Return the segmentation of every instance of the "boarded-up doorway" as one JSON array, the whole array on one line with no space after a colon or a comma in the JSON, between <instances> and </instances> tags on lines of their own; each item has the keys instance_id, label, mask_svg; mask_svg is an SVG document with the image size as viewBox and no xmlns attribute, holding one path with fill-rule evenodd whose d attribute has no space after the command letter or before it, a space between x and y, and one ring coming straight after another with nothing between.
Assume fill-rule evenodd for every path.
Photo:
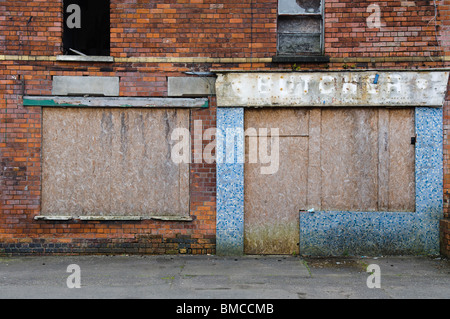
<instances>
[{"instance_id":1,"label":"boarded-up doorway","mask_svg":"<svg viewBox=\"0 0 450 319\"><path fill-rule=\"evenodd\" d=\"M351 211L360 212L383 211L415 211L414 146L411 139L414 135L414 109L391 109L354 108L350 109L248 109L245 113L245 128L247 133L249 128L268 128L279 128L279 166L276 174L261 174L261 168L268 164L245 162L244 249L246 254L299 254L299 210L313 209L317 211ZM248 157L251 136L246 136L246 152Z\"/></svg>"}]
</instances>

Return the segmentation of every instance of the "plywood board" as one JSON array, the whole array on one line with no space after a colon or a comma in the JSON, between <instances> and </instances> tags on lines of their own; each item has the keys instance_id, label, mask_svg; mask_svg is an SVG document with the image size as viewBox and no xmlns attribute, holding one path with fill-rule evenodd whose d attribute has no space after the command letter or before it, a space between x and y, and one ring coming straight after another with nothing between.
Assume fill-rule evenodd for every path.
<instances>
[{"instance_id":1,"label":"plywood board","mask_svg":"<svg viewBox=\"0 0 450 319\"><path fill-rule=\"evenodd\" d=\"M42 215L101 216L140 216L189 215L189 164L176 164L171 159L171 133L175 127L189 128L189 110L147 109L73 109L43 108L43 150Z\"/></svg>"},{"instance_id":2,"label":"plywood board","mask_svg":"<svg viewBox=\"0 0 450 319\"><path fill-rule=\"evenodd\" d=\"M245 128L266 128L279 127L282 133L279 142L279 168L276 174L268 175L261 174L262 163L249 162L249 153L251 145L259 145L257 135L246 137L246 162L244 167L245 183L244 193L245 197L245 252L251 254L290 254L296 250L295 244L298 238L298 210L367 212L372 211L409 212L415 210L414 147L411 143L411 139L414 135L414 109L380 109L376 108L322 109L315 108L306 110L274 109L250 110L245 112Z\"/></svg>"},{"instance_id":3,"label":"plywood board","mask_svg":"<svg viewBox=\"0 0 450 319\"><path fill-rule=\"evenodd\" d=\"M390 116L389 125L389 184L388 188L389 192L389 204L388 211L415 211L415 146L411 144L411 138L415 136L414 109L398 109L389 111Z\"/></svg>"},{"instance_id":4,"label":"plywood board","mask_svg":"<svg viewBox=\"0 0 450 319\"><path fill-rule=\"evenodd\" d=\"M263 109L249 109L245 111L245 117L244 128L248 133L247 129L254 128L257 132L261 128L279 128L279 136L307 136L309 129L309 110L299 109L269 109L265 108Z\"/></svg>"},{"instance_id":5,"label":"plywood board","mask_svg":"<svg viewBox=\"0 0 450 319\"><path fill-rule=\"evenodd\" d=\"M280 142L280 158L286 159L281 161L277 173L269 175L264 175L260 173L261 164L245 164L244 210L245 238L244 244L245 252L249 254L287 254L298 253L299 241L298 212L306 206L308 150L308 142L306 137L281 137Z\"/></svg>"},{"instance_id":6,"label":"plywood board","mask_svg":"<svg viewBox=\"0 0 450 319\"><path fill-rule=\"evenodd\" d=\"M371 211L378 211L377 197L378 189L378 176L377 172L378 156L378 114L376 110L370 109L340 109L336 110L323 110L321 128L321 156L322 176L321 180L322 188L322 210Z\"/></svg>"},{"instance_id":7,"label":"plywood board","mask_svg":"<svg viewBox=\"0 0 450 319\"><path fill-rule=\"evenodd\" d=\"M245 113L245 129L254 128L259 132L259 128L279 128L280 133L279 142L279 164L277 172L273 174L261 174L261 167L269 165L261 163L248 163L248 157L244 168L245 176L244 183L245 234L244 249L247 254L286 254L299 253L299 244L298 210L306 208L308 156L308 126L309 112L302 110L253 110ZM248 155L251 137L246 137L246 154ZM272 153L271 143L275 140L270 140L268 153ZM262 143L257 143L258 149Z\"/></svg>"},{"instance_id":8,"label":"plywood board","mask_svg":"<svg viewBox=\"0 0 450 319\"><path fill-rule=\"evenodd\" d=\"M307 206L303 209L322 210L322 182L321 177L322 175L321 158L321 109L311 109L309 117L309 143L308 166L308 183Z\"/></svg>"},{"instance_id":9,"label":"plywood board","mask_svg":"<svg viewBox=\"0 0 450 319\"><path fill-rule=\"evenodd\" d=\"M378 210L383 211L389 211L389 180L390 158L389 152L390 148L389 137L390 132L389 129L389 109L379 109L378 112Z\"/></svg>"}]
</instances>

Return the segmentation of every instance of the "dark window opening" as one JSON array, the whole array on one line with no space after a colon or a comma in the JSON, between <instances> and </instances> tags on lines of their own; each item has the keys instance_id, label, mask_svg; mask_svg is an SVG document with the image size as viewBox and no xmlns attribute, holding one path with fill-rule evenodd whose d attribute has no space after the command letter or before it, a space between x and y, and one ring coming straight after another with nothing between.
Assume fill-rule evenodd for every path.
<instances>
[{"instance_id":1,"label":"dark window opening","mask_svg":"<svg viewBox=\"0 0 450 319\"><path fill-rule=\"evenodd\" d=\"M63 50L65 55L110 56L110 0L64 0L63 11L64 22L63 39Z\"/></svg>"}]
</instances>

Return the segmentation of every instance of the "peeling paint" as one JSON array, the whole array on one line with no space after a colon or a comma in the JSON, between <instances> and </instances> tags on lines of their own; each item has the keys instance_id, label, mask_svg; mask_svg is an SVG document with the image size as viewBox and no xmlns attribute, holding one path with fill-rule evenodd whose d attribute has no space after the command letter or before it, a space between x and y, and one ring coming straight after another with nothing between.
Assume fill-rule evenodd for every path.
<instances>
[{"instance_id":1,"label":"peeling paint","mask_svg":"<svg viewBox=\"0 0 450 319\"><path fill-rule=\"evenodd\" d=\"M216 82L217 102L219 107L253 107L276 106L308 107L325 106L345 107L368 106L390 107L395 106L419 106L442 107L448 82L449 72L434 71L422 72L386 72L368 71L366 72L311 72L299 73L295 72L285 73L228 73L220 74Z\"/></svg>"}]
</instances>

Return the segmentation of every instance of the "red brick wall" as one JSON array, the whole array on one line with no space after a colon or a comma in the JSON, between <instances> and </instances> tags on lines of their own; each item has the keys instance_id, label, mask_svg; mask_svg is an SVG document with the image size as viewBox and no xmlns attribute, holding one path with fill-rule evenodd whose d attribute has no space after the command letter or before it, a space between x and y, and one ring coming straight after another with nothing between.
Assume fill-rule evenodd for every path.
<instances>
[{"instance_id":1,"label":"red brick wall","mask_svg":"<svg viewBox=\"0 0 450 319\"><path fill-rule=\"evenodd\" d=\"M439 31L439 39L440 43L444 50L444 54L449 55L450 53L450 0L442 0L436 2L440 4L438 7L438 11L439 15L438 19Z\"/></svg>"},{"instance_id":2,"label":"red brick wall","mask_svg":"<svg viewBox=\"0 0 450 319\"><path fill-rule=\"evenodd\" d=\"M117 57L161 56L186 57L271 57L276 54L276 38L277 0L269 0L227 1L223 4L213 0L161 0L146 2L135 0L122 1L111 0L111 55ZM325 5L325 43L326 53L335 57L437 56L441 54L443 49L438 42L447 41L447 45L442 44L448 52L449 20L449 7L448 0L436 1L436 9L433 1L386 1L368 0L364 1L338 0L326 0ZM0 8L5 14L0 19L0 26L4 31L0 38L4 48L2 54L51 55L60 53L62 30L62 1L43 2L37 1L13 1L3 3ZM368 27L365 20L373 13L366 10L370 4L380 5L382 26L378 29ZM441 34L436 34L436 29L441 29ZM403 3L410 3L406 7Z\"/></svg>"},{"instance_id":3,"label":"red brick wall","mask_svg":"<svg viewBox=\"0 0 450 319\"><path fill-rule=\"evenodd\" d=\"M113 1L111 8L112 12L111 19L111 38L112 54L116 56L125 57L146 55L159 56L184 56L193 57L197 56L226 57L249 56L251 52L258 56L266 56L276 51L276 45L271 36L267 36L268 32L274 34L276 30L276 6L277 0L267 0L253 1L254 9L250 9L250 1L235 1L191 0L179 1L175 0L143 2L139 1ZM252 15L254 23L252 33L251 21ZM250 46L253 41L254 45Z\"/></svg>"},{"instance_id":4,"label":"red brick wall","mask_svg":"<svg viewBox=\"0 0 450 319\"><path fill-rule=\"evenodd\" d=\"M440 223L441 233L440 237L441 245L440 244L441 250L441 254L449 258L450 258L450 219L442 219Z\"/></svg>"},{"instance_id":5,"label":"red brick wall","mask_svg":"<svg viewBox=\"0 0 450 319\"><path fill-rule=\"evenodd\" d=\"M37 55L50 55L59 54L60 50L62 33L62 1L3 1L0 5L0 28L2 31L0 34L0 54Z\"/></svg>"},{"instance_id":6,"label":"red brick wall","mask_svg":"<svg viewBox=\"0 0 450 319\"><path fill-rule=\"evenodd\" d=\"M42 61L60 54L62 34L62 1L15 1L0 3L0 164L0 253L167 253L176 252L199 253L215 253L215 164L200 163L191 165L191 212L195 219L192 223L147 221L139 222L64 222L34 221L40 210L41 107L23 107L22 95L51 95L52 76L70 75L101 76L120 76L120 96L167 96L167 76L183 76L185 71L205 71L217 69L256 70L284 69L291 70L294 63L270 63L258 58L272 58L276 53L277 0L224 1L202 0L111 1L111 55L116 58L149 57L163 57L254 58L254 61L234 60L223 62L217 59L203 63L185 61L157 63L128 61L112 63L94 63ZM442 56L450 54L450 0L436 1L438 14L435 18L434 1L408 1L412 6L402 6L402 1L370 1L326 0L325 13L325 53L331 57L330 64L296 64L299 69L426 68L450 66L450 61L442 62ZM448 135L450 120L450 95L444 106L445 161L444 192L450 192L450 143ZM211 97L209 110L192 110L192 121L201 119L205 129L215 126L215 99ZM369 29L366 24L368 5L379 3L383 25L381 29ZM38 61L20 60L17 56L44 57Z\"/></svg>"},{"instance_id":7,"label":"red brick wall","mask_svg":"<svg viewBox=\"0 0 450 319\"><path fill-rule=\"evenodd\" d=\"M438 56L441 52L435 34L436 27L434 21L438 23L435 17L435 8L432 1L408 1L412 5L408 6L401 5L403 1L369 1L333 0L326 2L325 32L326 38L326 51L334 56L358 56L383 57L406 56ZM381 28L370 28L366 23L368 17L372 15L375 11L368 10L368 6L373 4L378 5L380 10L380 16Z\"/></svg>"},{"instance_id":8,"label":"red brick wall","mask_svg":"<svg viewBox=\"0 0 450 319\"><path fill-rule=\"evenodd\" d=\"M1 89L3 93L1 97L2 107L0 132L1 136L0 146L2 153L0 161L2 169L0 173L1 179L0 216L0 253L69 253L73 254L84 253L176 253L211 254L215 252L215 164L192 164L190 176L191 182L191 214L194 218L194 222L167 222L150 220L134 222L73 221L69 222L37 221L33 219L40 211L40 193L41 107L23 107L21 95L22 85L14 80L2 81ZM192 110L191 119L201 119L206 127L214 126L215 101L212 99L208 110Z\"/></svg>"}]
</instances>

